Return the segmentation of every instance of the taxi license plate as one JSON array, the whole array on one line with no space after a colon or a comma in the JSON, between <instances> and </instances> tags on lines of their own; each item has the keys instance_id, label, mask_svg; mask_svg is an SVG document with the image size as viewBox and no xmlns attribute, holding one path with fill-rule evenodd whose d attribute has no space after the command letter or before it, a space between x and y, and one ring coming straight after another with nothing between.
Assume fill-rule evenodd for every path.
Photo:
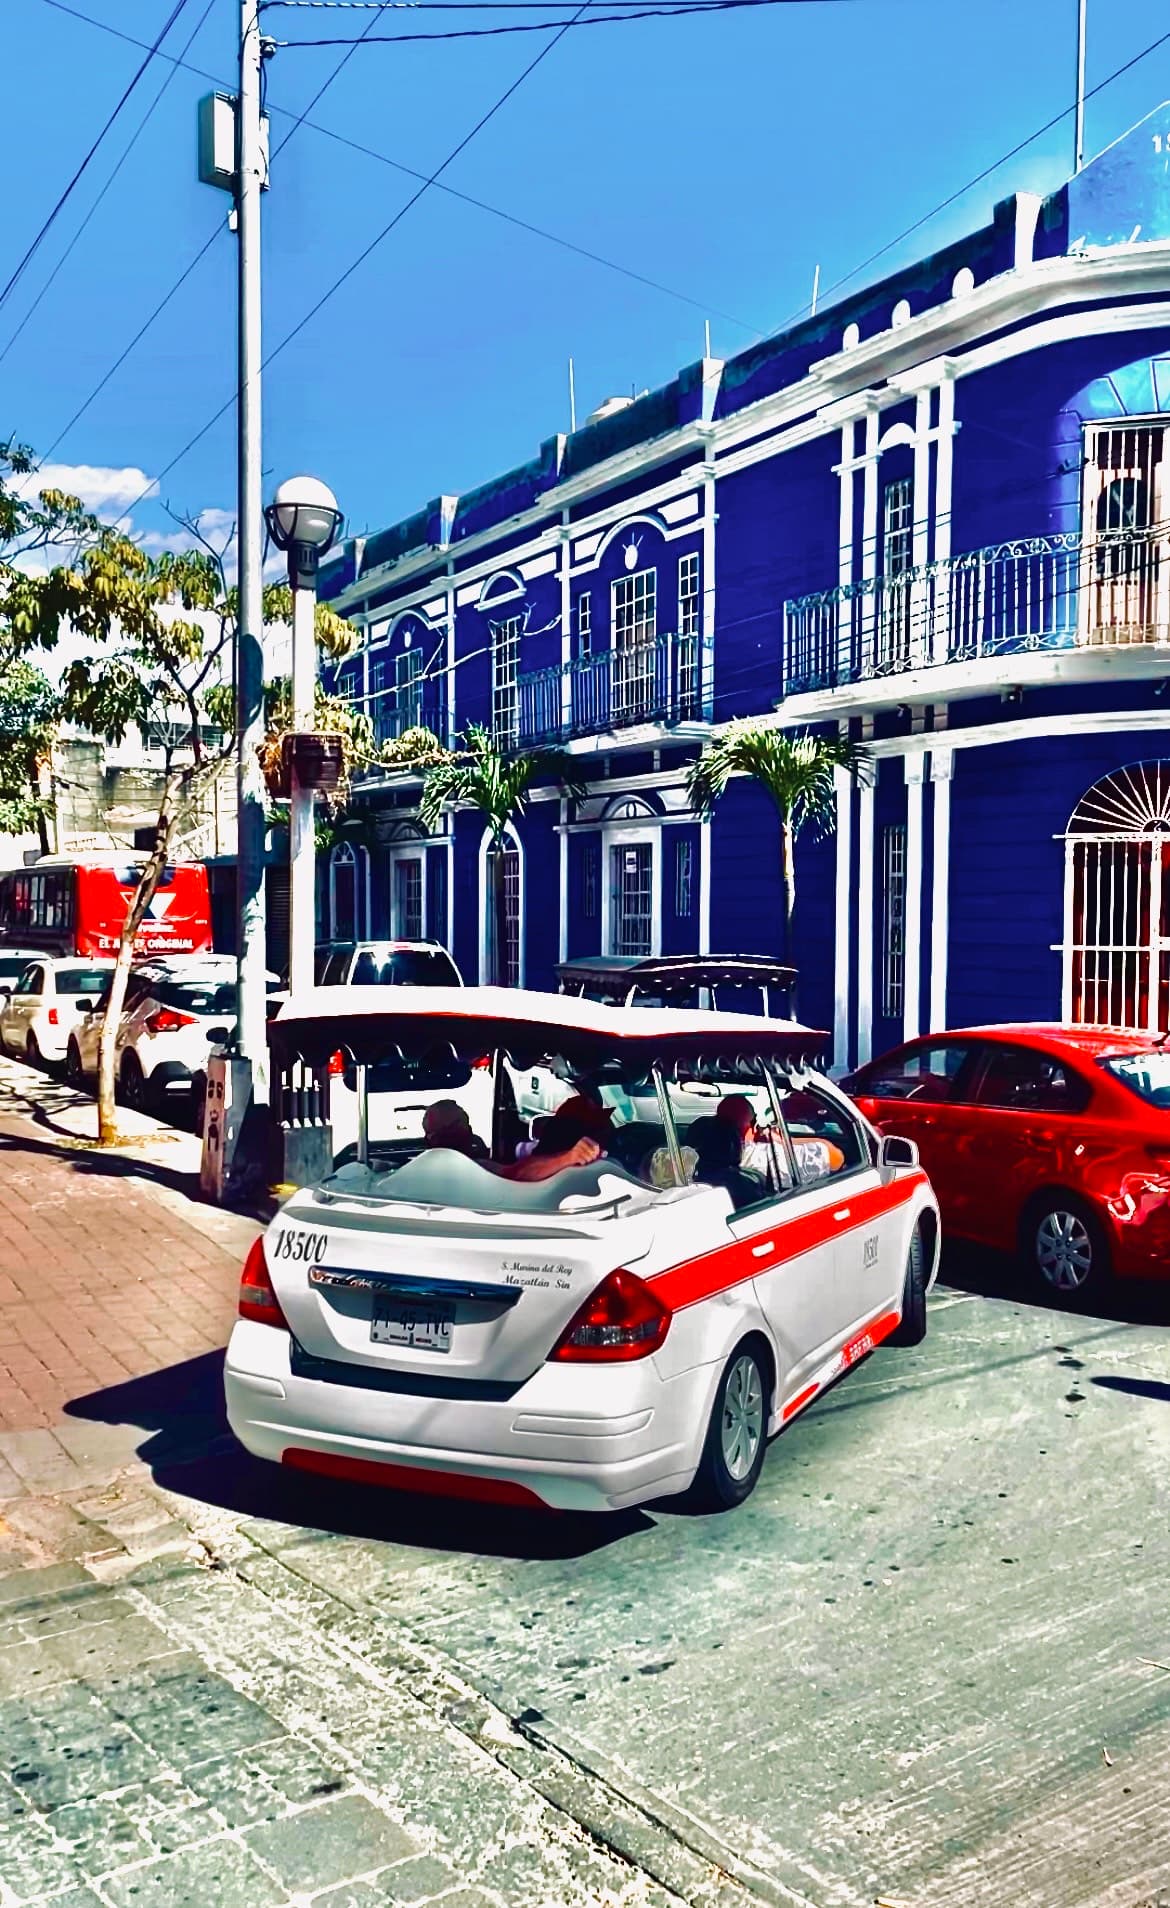
<instances>
[{"instance_id":1,"label":"taxi license plate","mask_svg":"<svg viewBox=\"0 0 1170 1908\"><path fill-rule=\"evenodd\" d=\"M398 1345L444 1353L450 1351L456 1307L452 1304L430 1302L424 1305L388 1300L375 1300L371 1320L371 1342Z\"/></svg>"}]
</instances>

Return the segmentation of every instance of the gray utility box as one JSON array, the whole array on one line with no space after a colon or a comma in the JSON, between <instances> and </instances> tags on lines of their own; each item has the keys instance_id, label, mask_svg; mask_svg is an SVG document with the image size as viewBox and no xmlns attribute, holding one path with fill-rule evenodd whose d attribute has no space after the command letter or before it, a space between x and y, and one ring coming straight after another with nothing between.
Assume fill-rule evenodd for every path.
<instances>
[{"instance_id":1,"label":"gray utility box","mask_svg":"<svg viewBox=\"0 0 1170 1908\"><path fill-rule=\"evenodd\" d=\"M203 1120L200 1186L204 1194L219 1201L224 1198L240 1133L251 1099L251 1066L248 1061L213 1052L208 1058L208 1077Z\"/></svg>"}]
</instances>

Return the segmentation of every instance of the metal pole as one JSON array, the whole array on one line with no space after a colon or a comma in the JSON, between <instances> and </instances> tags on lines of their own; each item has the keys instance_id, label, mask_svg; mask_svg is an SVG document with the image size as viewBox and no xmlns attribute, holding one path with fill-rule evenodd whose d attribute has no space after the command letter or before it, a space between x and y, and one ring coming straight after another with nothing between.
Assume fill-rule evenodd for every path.
<instances>
[{"instance_id":1,"label":"metal pole","mask_svg":"<svg viewBox=\"0 0 1170 1908\"><path fill-rule=\"evenodd\" d=\"M810 317L816 315L818 305L821 269L819 261L815 268L810 305Z\"/></svg>"},{"instance_id":2,"label":"metal pole","mask_svg":"<svg viewBox=\"0 0 1170 1908\"><path fill-rule=\"evenodd\" d=\"M1079 173L1084 163L1084 122L1085 100L1086 54L1087 0L1077 0L1078 6L1074 148L1074 172Z\"/></svg>"},{"instance_id":3,"label":"metal pole","mask_svg":"<svg viewBox=\"0 0 1170 1908\"><path fill-rule=\"evenodd\" d=\"M577 426L576 413L574 359L570 356L568 362L568 379L570 423L570 432L575 434Z\"/></svg>"},{"instance_id":4,"label":"metal pole","mask_svg":"<svg viewBox=\"0 0 1170 1908\"><path fill-rule=\"evenodd\" d=\"M238 1049L252 1065L252 1103L267 1103L265 895L264 891L265 793L258 751L264 739L261 458L261 291L260 214L263 159L261 143L260 108L262 58L258 0L242 0L236 194L238 225L238 504L239 593L236 661L238 817L237 821Z\"/></svg>"},{"instance_id":5,"label":"metal pole","mask_svg":"<svg viewBox=\"0 0 1170 1908\"><path fill-rule=\"evenodd\" d=\"M290 792L290 992L294 995L313 986L316 932L314 791L301 788L294 763ZM297 582L294 574L292 640L292 729L298 735L313 730L316 668L314 625L315 590Z\"/></svg>"}]
</instances>

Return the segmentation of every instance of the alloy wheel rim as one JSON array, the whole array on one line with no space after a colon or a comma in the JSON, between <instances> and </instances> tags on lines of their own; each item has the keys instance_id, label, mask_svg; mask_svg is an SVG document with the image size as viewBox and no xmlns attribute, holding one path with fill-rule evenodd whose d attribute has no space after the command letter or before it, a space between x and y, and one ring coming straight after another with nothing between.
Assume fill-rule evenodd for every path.
<instances>
[{"instance_id":1,"label":"alloy wheel rim","mask_svg":"<svg viewBox=\"0 0 1170 1908\"><path fill-rule=\"evenodd\" d=\"M730 1477L738 1484L751 1473L763 1436L763 1390L758 1366L750 1356L744 1355L733 1366L725 1390L721 1426L721 1450L724 1463Z\"/></svg>"},{"instance_id":2,"label":"alloy wheel rim","mask_svg":"<svg viewBox=\"0 0 1170 1908\"><path fill-rule=\"evenodd\" d=\"M1058 1210L1048 1213L1039 1224L1036 1236L1036 1258L1042 1277L1058 1291L1071 1292L1083 1288L1091 1275L1093 1263L1093 1245L1087 1227L1076 1213Z\"/></svg>"}]
</instances>

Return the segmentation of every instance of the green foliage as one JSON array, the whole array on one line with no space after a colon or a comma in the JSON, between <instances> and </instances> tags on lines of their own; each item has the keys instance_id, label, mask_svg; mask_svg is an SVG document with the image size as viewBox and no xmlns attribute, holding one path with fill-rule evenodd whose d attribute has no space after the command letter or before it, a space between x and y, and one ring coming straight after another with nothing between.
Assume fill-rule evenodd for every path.
<instances>
[{"instance_id":1,"label":"green foliage","mask_svg":"<svg viewBox=\"0 0 1170 1908\"><path fill-rule=\"evenodd\" d=\"M538 783L556 781L566 795L578 799L584 790L574 759L547 749L515 754L500 747L488 729L474 724L466 730L461 751L443 757L425 770L419 815L426 828L433 829L447 805L470 806L480 811L490 827L493 845L502 845L507 827L525 811L532 790Z\"/></svg>"},{"instance_id":2,"label":"green foliage","mask_svg":"<svg viewBox=\"0 0 1170 1908\"><path fill-rule=\"evenodd\" d=\"M11 661L0 672L0 835L25 833L39 825L51 807L51 800L40 792L40 770L48 760L59 715L59 696L48 678L33 665L24 661Z\"/></svg>"},{"instance_id":3,"label":"green foliage","mask_svg":"<svg viewBox=\"0 0 1170 1908\"><path fill-rule=\"evenodd\" d=\"M707 818L735 775L745 775L759 782L769 793L784 823L797 833L808 823L821 832L831 826L834 816L835 769L840 768L857 777L866 762L865 751L839 735L819 735L806 731L788 731L747 720L731 723L722 735L707 746L686 772L686 789L693 811Z\"/></svg>"}]
</instances>

